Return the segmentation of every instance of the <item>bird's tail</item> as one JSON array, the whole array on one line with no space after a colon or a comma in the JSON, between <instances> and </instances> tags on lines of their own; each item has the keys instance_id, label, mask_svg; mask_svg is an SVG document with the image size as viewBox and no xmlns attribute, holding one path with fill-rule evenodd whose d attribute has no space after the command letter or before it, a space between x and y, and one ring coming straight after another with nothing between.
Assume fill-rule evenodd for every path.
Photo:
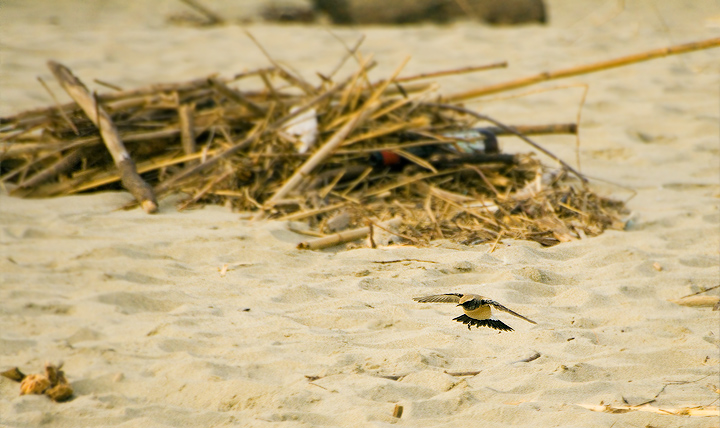
<instances>
[{"instance_id":1,"label":"bird's tail","mask_svg":"<svg viewBox=\"0 0 720 428\"><path fill-rule=\"evenodd\" d=\"M476 319L472 318L465 314L464 314L452 319L467 325L469 330L471 326L482 327L487 327L498 330L503 331L512 331L514 329L499 320L491 319Z\"/></svg>"}]
</instances>

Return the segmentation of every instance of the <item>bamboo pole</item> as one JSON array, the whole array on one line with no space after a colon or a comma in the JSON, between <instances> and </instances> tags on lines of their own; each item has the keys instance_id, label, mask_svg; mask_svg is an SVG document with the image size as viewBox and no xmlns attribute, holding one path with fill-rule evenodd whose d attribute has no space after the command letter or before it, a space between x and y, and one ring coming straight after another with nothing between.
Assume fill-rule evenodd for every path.
<instances>
[{"instance_id":1,"label":"bamboo pole","mask_svg":"<svg viewBox=\"0 0 720 428\"><path fill-rule=\"evenodd\" d=\"M83 110L90 120L99 128L102 138L116 165L120 172L122 184L136 199L147 213L153 213L157 211L158 205L152 188L138 175L134 162L127 151L110 116L91 94L81 81L65 66L54 61L48 61L48 67L61 85Z\"/></svg>"},{"instance_id":2,"label":"bamboo pole","mask_svg":"<svg viewBox=\"0 0 720 428\"><path fill-rule=\"evenodd\" d=\"M297 249L304 249L315 250L322 249L348 242L350 242L367 237L372 227L368 226L360 228L342 232L320 238L302 242L297 245ZM383 229L398 227L403 221L399 218L394 218L386 222L380 223L380 225Z\"/></svg>"},{"instance_id":3,"label":"bamboo pole","mask_svg":"<svg viewBox=\"0 0 720 428\"><path fill-rule=\"evenodd\" d=\"M535 84L541 82L595 72L673 55L683 54L694 51L720 47L720 37L701 41L671 46L604 61L552 71L547 71L534 75L514 80L478 88L468 91L449 95L446 99L447 102L457 102L499 92L511 90Z\"/></svg>"},{"instance_id":4,"label":"bamboo pole","mask_svg":"<svg viewBox=\"0 0 720 428\"><path fill-rule=\"evenodd\" d=\"M445 70L427 73L422 73L415 75L397 78L396 77L395 82L400 83L417 80L455 75L470 73L487 70L507 67L507 62L501 62L478 66L471 66L449 70Z\"/></svg>"}]
</instances>

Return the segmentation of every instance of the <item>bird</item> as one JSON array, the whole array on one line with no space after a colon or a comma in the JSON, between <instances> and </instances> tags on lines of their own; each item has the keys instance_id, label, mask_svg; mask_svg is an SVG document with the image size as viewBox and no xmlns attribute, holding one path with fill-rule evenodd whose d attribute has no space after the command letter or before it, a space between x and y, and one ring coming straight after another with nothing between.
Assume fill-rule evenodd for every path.
<instances>
[{"instance_id":1,"label":"bird","mask_svg":"<svg viewBox=\"0 0 720 428\"><path fill-rule=\"evenodd\" d=\"M515 312L495 301L476 294L449 293L412 298L416 301L422 303L457 303L457 306L462 306L464 314L452 319L467 325L469 331L473 325L477 327L487 327L502 331L514 331L511 327L499 320L492 318L492 308L501 311L506 312L533 324L537 323Z\"/></svg>"}]
</instances>

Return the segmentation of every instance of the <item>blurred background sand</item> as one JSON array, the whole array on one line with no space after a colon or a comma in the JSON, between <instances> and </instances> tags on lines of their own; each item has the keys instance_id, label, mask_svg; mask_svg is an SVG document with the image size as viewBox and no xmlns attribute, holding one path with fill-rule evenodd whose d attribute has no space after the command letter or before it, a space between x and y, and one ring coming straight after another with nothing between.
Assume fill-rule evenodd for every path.
<instances>
[{"instance_id":1,"label":"blurred background sand","mask_svg":"<svg viewBox=\"0 0 720 428\"><path fill-rule=\"evenodd\" d=\"M45 360L62 361L77 394L73 401L58 405L41 396L18 396L18 385L0 377L0 426L387 426L482 426L718 427L718 417L683 417L640 411L617 414L594 412L578 405L635 405L650 401L652 406L667 409L718 405L718 312L667 302L720 284L720 127L720 50L715 49L539 85L519 92L564 87L512 99L474 101L467 105L509 123L526 124L575 121L584 86L590 87L582 110L580 160L585 174L617 184L602 184L603 191L628 199L634 218L629 230L545 249L533 243L506 240L491 253L488 245L469 247L441 241L428 248L401 247L301 253L293 246L302 239L277 223L248 223L220 206L179 213L167 199L159 215L117 210L130 196L119 192L45 200L20 200L0 195L0 370L19 365L25 372L37 371ZM190 10L179 1L5 1L0 6L0 116L53 102L35 78L42 75L62 100L66 100L44 64L50 58L66 64L95 90L94 78L125 87L183 80L219 73L226 75L267 65L267 61L237 25L197 28L167 25L167 16ZM494 28L467 21L448 25L329 28L349 45L365 34L364 52L376 55L375 79L389 75L407 54L413 56L404 73L426 72L507 60L510 68L439 80L446 94L536 73L720 35L720 1L642 1L630 2L549 0L550 25ZM335 66L345 49L324 26L254 23L245 25L276 59L310 78ZM470 331L450 319L458 314L452 306L416 304L412 296L446 292L483 293L539 322L536 326L503 317L516 332ZM232 21L252 18L265 1L204 1ZM537 140L574 165L575 137L547 136ZM501 141L505 152L529 150L514 140ZM406 407L402 419L391 417L395 403ZM457 377L447 372L480 371L475 377ZM528 363L513 363L536 352L542 357ZM226 263L230 268L224 277L218 271Z\"/></svg>"}]
</instances>

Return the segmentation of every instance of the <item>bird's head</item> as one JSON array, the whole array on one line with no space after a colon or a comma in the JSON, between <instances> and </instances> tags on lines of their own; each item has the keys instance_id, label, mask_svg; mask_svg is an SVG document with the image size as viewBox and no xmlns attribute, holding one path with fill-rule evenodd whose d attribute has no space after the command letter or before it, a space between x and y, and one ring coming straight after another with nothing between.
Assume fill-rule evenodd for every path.
<instances>
[{"instance_id":1,"label":"bird's head","mask_svg":"<svg viewBox=\"0 0 720 428\"><path fill-rule=\"evenodd\" d=\"M462 298L457 306L461 306L466 310L473 310L478 308L481 304L481 302L476 298L467 296Z\"/></svg>"}]
</instances>

